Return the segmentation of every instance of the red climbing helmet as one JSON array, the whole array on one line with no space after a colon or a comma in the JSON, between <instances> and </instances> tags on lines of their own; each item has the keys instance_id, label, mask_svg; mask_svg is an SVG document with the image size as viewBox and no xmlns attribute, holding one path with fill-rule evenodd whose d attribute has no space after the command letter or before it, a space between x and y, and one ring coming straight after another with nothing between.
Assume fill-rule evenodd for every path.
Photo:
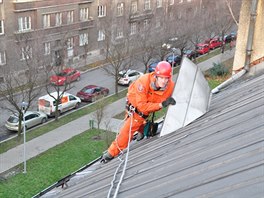
<instances>
[{"instance_id":1,"label":"red climbing helmet","mask_svg":"<svg viewBox=\"0 0 264 198\"><path fill-rule=\"evenodd\" d=\"M169 63L165 61L160 61L162 62L159 62L155 69L155 72L156 76L162 77L166 77L170 78L171 76L172 71L172 67L171 67L170 63Z\"/></svg>"}]
</instances>

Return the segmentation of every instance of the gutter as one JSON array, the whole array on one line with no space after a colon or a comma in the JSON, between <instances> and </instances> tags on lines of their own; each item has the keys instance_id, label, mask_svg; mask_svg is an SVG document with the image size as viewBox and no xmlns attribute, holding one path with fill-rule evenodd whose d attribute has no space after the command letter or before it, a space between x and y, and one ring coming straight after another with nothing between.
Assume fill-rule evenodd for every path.
<instances>
[{"instance_id":1,"label":"gutter","mask_svg":"<svg viewBox=\"0 0 264 198\"><path fill-rule=\"evenodd\" d=\"M250 16L250 20L248 34L246 50L246 57L244 66L242 70L235 74L230 77L232 78L230 78L221 84L219 85L211 91L214 94L219 92L220 90L229 85L249 71L249 69L250 61L253 49L252 50L253 43L253 39L254 35L255 25L257 13L256 11L257 11L258 0L252 0Z\"/></svg>"}]
</instances>

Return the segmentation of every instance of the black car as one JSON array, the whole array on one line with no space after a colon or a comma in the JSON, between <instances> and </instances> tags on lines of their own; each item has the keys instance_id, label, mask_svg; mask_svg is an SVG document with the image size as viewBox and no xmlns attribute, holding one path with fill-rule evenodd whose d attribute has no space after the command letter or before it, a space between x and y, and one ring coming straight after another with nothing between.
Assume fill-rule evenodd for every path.
<instances>
[{"instance_id":1,"label":"black car","mask_svg":"<svg viewBox=\"0 0 264 198\"><path fill-rule=\"evenodd\" d=\"M174 66L180 65L182 57L179 55L174 55L173 54L169 55L166 59L166 61L170 63L172 65L170 66L176 67ZM174 57L174 61L173 59Z\"/></svg>"},{"instance_id":2,"label":"black car","mask_svg":"<svg viewBox=\"0 0 264 198\"><path fill-rule=\"evenodd\" d=\"M193 50L185 50L184 49L183 54L189 58L191 60L199 56L199 53L197 51Z\"/></svg>"},{"instance_id":3,"label":"black car","mask_svg":"<svg viewBox=\"0 0 264 198\"><path fill-rule=\"evenodd\" d=\"M224 36L224 41L225 43L229 43L234 40L236 40L236 33L234 32L231 33Z\"/></svg>"}]
</instances>

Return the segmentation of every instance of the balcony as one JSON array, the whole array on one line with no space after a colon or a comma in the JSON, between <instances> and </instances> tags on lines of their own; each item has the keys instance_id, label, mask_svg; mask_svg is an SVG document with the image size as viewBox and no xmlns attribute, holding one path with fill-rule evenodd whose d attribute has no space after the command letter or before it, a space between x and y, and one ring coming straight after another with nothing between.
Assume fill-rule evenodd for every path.
<instances>
[{"instance_id":1,"label":"balcony","mask_svg":"<svg viewBox=\"0 0 264 198\"><path fill-rule=\"evenodd\" d=\"M132 12L129 16L129 22L133 22L140 21L147 19L151 19L154 15L152 11L153 10L145 10L145 11L141 13L137 12L132 14Z\"/></svg>"},{"instance_id":2,"label":"balcony","mask_svg":"<svg viewBox=\"0 0 264 198\"><path fill-rule=\"evenodd\" d=\"M62 6L64 5L76 3L76 4L91 3L95 1L93 0L68 0L58 1L52 0L46 1L48 0L43 1L35 0L17 0L17 1L12 3L14 3L14 10L15 12L24 11L29 11L36 10L39 8L54 6Z\"/></svg>"}]
</instances>

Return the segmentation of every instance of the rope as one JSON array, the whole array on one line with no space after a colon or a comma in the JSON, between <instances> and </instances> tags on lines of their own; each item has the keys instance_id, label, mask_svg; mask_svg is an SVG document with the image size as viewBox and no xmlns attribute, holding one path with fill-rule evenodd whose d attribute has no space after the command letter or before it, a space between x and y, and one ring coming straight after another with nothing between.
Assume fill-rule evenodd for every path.
<instances>
[{"instance_id":1,"label":"rope","mask_svg":"<svg viewBox=\"0 0 264 198\"><path fill-rule=\"evenodd\" d=\"M116 176L122 164L125 162L124 166L123 167L122 173L120 177L120 179L118 183L115 191L114 196L113 198L116 198L119 191L119 189L124 177L126 168L127 166L128 157L130 148L131 133L132 127L133 115L135 111L135 109L134 107L129 109L131 110L128 113L129 116L131 120L130 121L129 136L127 150L126 157L124 161L121 157L120 157L117 158L120 160L120 163L117 168L114 174L113 178L111 182L111 186L108 192L107 198L110 198L111 192L114 186L114 182L116 178ZM120 149L119 146L118 148L121 152L121 156L124 154ZM118 142L116 138L117 145L118 147Z\"/></svg>"}]
</instances>

